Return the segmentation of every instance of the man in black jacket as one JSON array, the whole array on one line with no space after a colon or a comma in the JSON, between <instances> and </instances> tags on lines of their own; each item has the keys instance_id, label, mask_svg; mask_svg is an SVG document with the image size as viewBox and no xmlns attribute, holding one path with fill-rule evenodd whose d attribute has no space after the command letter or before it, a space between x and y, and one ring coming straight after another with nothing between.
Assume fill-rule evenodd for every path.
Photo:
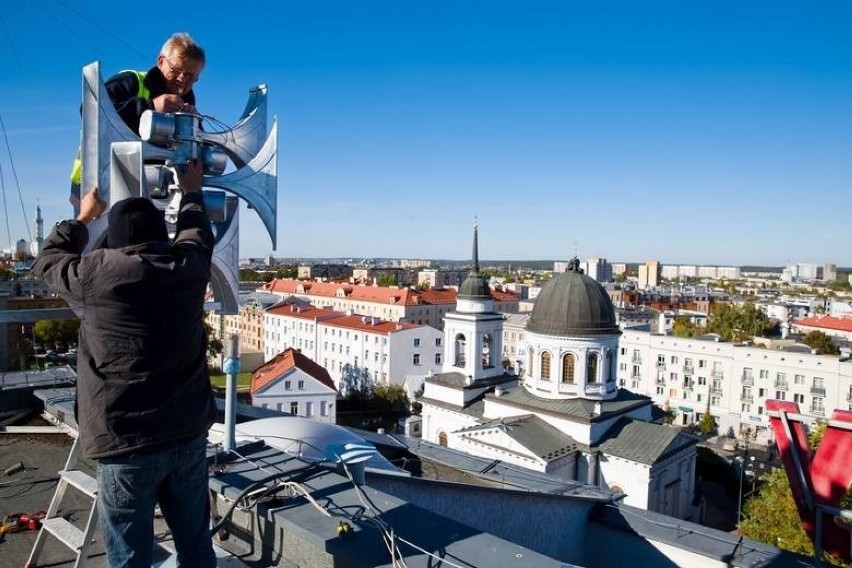
<instances>
[{"instance_id":1,"label":"man in black jacket","mask_svg":"<svg viewBox=\"0 0 852 568\"><path fill-rule=\"evenodd\" d=\"M158 501L171 530L181 566L216 566L209 531L209 512L206 435L216 413L206 362L206 336L202 324L204 295L209 281L214 237L203 203L201 164L192 163L177 169L182 196L174 241L169 241L163 216L150 200L132 197L118 202L110 208L107 246L81 256L88 240L87 224L104 212L105 206L94 189L83 198L78 218L57 224L31 269L65 299L81 320L78 361L77 418L84 456L98 460L98 508L109 566L150 566L153 541L153 510Z\"/></svg>"},{"instance_id":2,"label":"man in black jacket","mask_svg":"<svg viewBox=\"0 0 852 568\"><path fill-rule=\"evenodd\" d=\"M145 110L154 110L165 113L184 112L196 112L196 100L193 86L198 81L206 63L205 51L186 33L175 33L167 40L162 47L155 66L147 71L121 71L107 80L104 85L115 110L125 123L134 133L138 135L140 117ZM76 212L79 208L81 175L81 164L79 153L71 173L71 195L70 200Z\"/></svg>"}]
</instances>

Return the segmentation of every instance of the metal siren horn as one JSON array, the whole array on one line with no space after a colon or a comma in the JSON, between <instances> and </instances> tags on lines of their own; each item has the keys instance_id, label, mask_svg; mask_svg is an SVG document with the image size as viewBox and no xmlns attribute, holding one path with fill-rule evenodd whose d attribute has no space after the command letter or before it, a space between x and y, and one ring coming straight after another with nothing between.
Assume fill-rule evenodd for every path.
<instances>
[{"instance_id":1,"label":"metal siren horn","mask_svg":"<svg viewBox=\"0 0 852 568\"><path fill-rule=\"evenodd\" d=\"M204 186L215 187L229 191L244 199L251 208L255 210L263 222L271 239L273 250L277 249L277 118L274 118L271 130L265 142L254 157L244 166L232 172L218 176L204 176ZM231 146L226 142L226 148Z\"/></svg>"}]
</instances>

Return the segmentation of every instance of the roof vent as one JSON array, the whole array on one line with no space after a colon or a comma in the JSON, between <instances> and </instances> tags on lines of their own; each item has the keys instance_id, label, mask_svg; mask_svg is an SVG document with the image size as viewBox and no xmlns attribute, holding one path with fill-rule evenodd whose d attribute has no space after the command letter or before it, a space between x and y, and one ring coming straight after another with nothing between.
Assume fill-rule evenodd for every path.
<instances>
[{"instance_id":1,"label":"roof vent","mask_svg":"<svg viewBox=\"0 0 852 568\"><path fill-rule=\"evenodd\" d=\"M494 393L495 397L500 397L504 394L504 390L503 388L498 386L498 387L495 388Z\"/></svg>"},{"instance_id":2,"label":"roof vent","mask_svg":"<svg viewBox=\"0 0 852 568\"><path fill-rule=\"evenodd\" d=\"M602 412L602 406L600 401L599 401L595 403L594 408L594 415L596 416L600 416Z\"/></svg>"},{"instance_id":3,"label":"roof vent","mask_svg":"<svg viewBox=\"0 0 852 568\"><path fill-rule=\"evenodd\" d=\"M469 386L473 384L473 379L472 375L467 375L466 379L465 380L465 384Z\"/></svg>"}]
</instances>

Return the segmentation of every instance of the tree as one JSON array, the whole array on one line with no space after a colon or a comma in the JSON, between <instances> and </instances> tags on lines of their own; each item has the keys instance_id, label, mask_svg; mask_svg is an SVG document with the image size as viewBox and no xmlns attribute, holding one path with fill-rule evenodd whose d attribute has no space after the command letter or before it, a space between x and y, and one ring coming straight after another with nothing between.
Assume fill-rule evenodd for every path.
<instances>
[{"instance_id":1,"label":"tree","mask_svg":"<svg viewBox=\"0 0 852 568\"><path fill-rule=\"evenodd\" d=\"M70 319L66 320L41 320L36 322L33 327L33 332L38 342L53 344L57 341L68 342L76 341L78 337L80 321L77 319Z\"/></svg>"},{"instance_id":2,"label":"tree","mask_svg":"<svg viewBox=\"0 0 852 568\"><path fill-rule=\"evenodd\" d=\"M693 337L697 335L701 332L701 328L697 327L687 316L678 316L673 323L672 332L675 337Z\"/></svg>"},{"instance_id":3,"label":"tree","mask_svg":"<svg viewBox=\"0 0 852 568\"><path fill-rule=\"evenodd\" d=\"M212 359L223 352L224 348L222 340L218 338L213 327L206 322L203 322L203 326L207 340L207 353L208 359Z\"/></svg>"},{"instance_id":4,"label":"tree","mask_svg":"<svg viewBox=\"0 0 852 568\"><path fill-rule=\"evenodd\" d=\"M758 336L764 336L772 330L773 324L767 315L758 307L752 303L747 303L741 306L724 303L719 303L713 310L708 319L707 331L719 334L724 341L743 341Z\"/></svg>"},{"instance_id":5,"label":"tree","mask_svg":"<svg viewBox=\"0 0 852 568\"><path fill-rule=\"evenodd\" d=\"M705 436L709 436L711 434L715 431L717 427L714 419L709 410L702 414L700 421L699 419L698 427L699 431Z\"/></svg>"},{"instance_id":6,"label":"tree","mask_svg":"<svg viewBox=\"0 0 852 568\"><path fill-rule=\"evenodd\" d=\"M407 413L409 408L409 402L407 394L404 388L398 385L376 385L372 390L371 397L375 407L378 411L384 414L389 413Z\"/></svg>"},{"instance_id":7,"label":"tree","mask_svg":"<svg viewBox=\"0 0 852 568\"><path fill-rule=\"evenodd\" d=\"M775 467L769 473L762 476L759 494L747 500L743 510L743 519L740 524L741 533L745 536L761 542L767 543L792 552L812 556L814 552L812 544L802 526L785 471Z\"/></svg>"},{"instance_id":8,"label":"tree","mask_svg":"<svg viewBox=\"0 0 852 568\"><path fill-rule=\"evenodd\" d=\"M803 343L828 355L837 355L841 352L829 336L823 332L816 330L812 330L802 340Z\"/></svg>"},{"instance_id":9,"label":"tree","mask_svg":"<svg viewBox=\"0 0 852 568\"><path fill-rule=\"evenodd\" d=\"M398 281L397 280L397 276L394 274L381 274L376 280L376 284L379 286L392 286L397 285Z\"/></svg>"}]
</instances>

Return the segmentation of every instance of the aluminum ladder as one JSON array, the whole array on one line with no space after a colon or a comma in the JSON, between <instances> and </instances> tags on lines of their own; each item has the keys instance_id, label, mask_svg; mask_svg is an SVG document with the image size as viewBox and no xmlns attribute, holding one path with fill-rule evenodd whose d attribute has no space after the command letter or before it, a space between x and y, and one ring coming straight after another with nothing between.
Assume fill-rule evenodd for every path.
<instances>
[{"instance_id":1,"label":"aluminum ladder","mask_svg":"<svg viewBox=\"0 0 852 568\"><path fill-rule=\"evenodd\" d=\"M25 568L36 568L38 559L48 536L52 535L77 554L74 568L83 568L87 559L98 518L96 503L97 491L97 482L95 478L75 468L79 457L80 447L80 437L76 436L63 470L58 472L60 477L58 484ZM88 517L82 531L62 516L57 516L62 501L69 486L91 498L92 502Z\"/></svg>"}]
</instances>

